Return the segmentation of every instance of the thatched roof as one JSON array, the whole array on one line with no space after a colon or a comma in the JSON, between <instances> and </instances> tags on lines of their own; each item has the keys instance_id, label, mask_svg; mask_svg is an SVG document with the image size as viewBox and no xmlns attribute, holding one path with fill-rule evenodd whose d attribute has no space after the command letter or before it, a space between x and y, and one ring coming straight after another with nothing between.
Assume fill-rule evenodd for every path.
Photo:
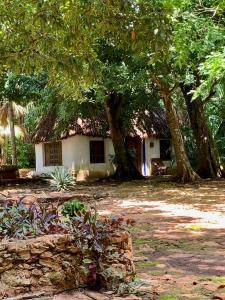
<instances>
[{"instance_id":1,"label":"thatched roof","mask_svg":"<svg viewBox=\"0 0 225 300\"><path fill-rule=\"evenodd\" d=\"M157 137L166 138L170 137L170 133L167 122L166 117L165 111L160 107L154 107L154 109L150 110L146 110L141 112L135 113L132 122L132 128L128 131L130 131L130 135L136 136L147 137Z\"/></svg>"},{"instance_id":2,"label":"thatched roof","mask_svg":"<svg viewBox=\"0 0 225 300\"><path fill-rule=\"evenodd\" d=\"M110 136L110 131L108 130L108 126L106 118L104 114L96 116L86 117L85 118L77 117L70 123L66 130L58 132L56 135L59 126L56 115L52 112L51 112L42 118L37 126L35 134L33 137L34 144L35 143L45 142L58 139L64 139L72 136L79 135L99 137L103 137ZM139 136L142 138L146 137L150 137L169 138L170 134L166 119L165 112L161 107L156 107L150 111L146 110L142 112L135 113L133 118L131 122L131 128L127 129L125 134L129 136Z\"/></svg>"}]
</instances>

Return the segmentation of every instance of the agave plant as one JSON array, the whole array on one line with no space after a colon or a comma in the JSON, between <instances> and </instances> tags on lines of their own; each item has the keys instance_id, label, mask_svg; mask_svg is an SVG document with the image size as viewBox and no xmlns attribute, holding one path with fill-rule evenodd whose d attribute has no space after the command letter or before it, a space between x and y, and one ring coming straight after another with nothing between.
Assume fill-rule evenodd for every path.
<instances>
[{"instance_id":1,"label":"agave plant","mask_svg":"<svg viewBox=\"0 0 225 300\"><path fill-rule=\"evenodd\" d=\"M52 177L51 183L51 187L52 187L58 191L67 190L75 185L75 180L69 172L63 168L55 168L55 169L51 174L51 179Z\"/></svg>"}]
</instances>

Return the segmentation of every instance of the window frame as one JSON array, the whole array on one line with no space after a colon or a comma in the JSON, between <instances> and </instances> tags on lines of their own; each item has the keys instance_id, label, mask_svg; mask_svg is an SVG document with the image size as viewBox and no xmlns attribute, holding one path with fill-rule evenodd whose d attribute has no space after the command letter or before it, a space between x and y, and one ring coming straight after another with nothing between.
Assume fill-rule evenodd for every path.
<instances>
[{"instance_id":1,"label":"window frame","mask_svg":"<svg viewBox=\"0 0 225 300\"><path fill-rule=\"evenodd\" d=\"M106 156L105 145L105 141L104 139L102 140L90 140L89 143L89 156L90 164L105 164L106 162ZM98 157L96 160L96 156L94 160L93 157L93 156L97 154L92 154L91 151L93 150L91 144L93 144L94 143L101 143L103 144L102 151L103 149L103 153L100 155L96 155L103 158L101 161L98 161Z\"/></svg>"},{"instance_id":2,"label":"window frame","mask_svg":"<svg viewBox=\"0 0 225 300\"><path fill-rule=\"evenodd\" d=\"M54 141L56 142L51 142L45 143L43 144L43 148L44 158L43 156L44 162L44 166L46 167L57 166L61 166L63 165L62 160L62 142L60 141ZM55 164L57 163L51 163L47 161L47 155L46 150L47 152L46 148L50 146L48 145L53 145L56 144L60 145L59 149L60 153L58 153L59 155L59 163ZM54 159L55 161L57 160L55 159Z\"/></svg>"}]
</instances>

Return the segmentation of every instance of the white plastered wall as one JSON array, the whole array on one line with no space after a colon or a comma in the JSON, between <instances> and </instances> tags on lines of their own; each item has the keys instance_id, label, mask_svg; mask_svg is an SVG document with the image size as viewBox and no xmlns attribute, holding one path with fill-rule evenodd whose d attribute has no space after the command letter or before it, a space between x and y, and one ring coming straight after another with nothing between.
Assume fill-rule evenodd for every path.
<instances>
[{"instance_id":1,"label":"white plastered wall","mask_svg":"<svg viewBox=\"0 0 225 300\"><path fill-rule=\"evenodd\" d=\"M146 138L145 141L145 147L146 165L146 176L151 176L152 174L152 172L151 159L156 158L160 158L160 139L154 138ZM171 165L171 161L163 161L164 164L169 167ZM154 144L153 145L153 147L150 147L150 143ZM173 152L173 147L172 150Z\"/></svg>"},{"instance_id":2,"label":"white plastered wall","mask_svg":"<svg viewBox=\"0 0 225 300\"><path fill-rule=\"evenodd\" d=\"M111 163L110 164L109 156L114 154L114 151L111 139L108 138L104 139L105 143L105 163L101 163L93 164L90 163L90 140L103 140L103 138L90 137L86 136L76 135L62 140L62 165L68 170L73 172L78 176L78 180L82 180L88 177L103 177L109 175L113 173L114 169ZM53 171L55 167L53 166L44 166L44 144L40 143L35 145L36 161L36 171L43 173L49 173Z\"/></svg>"},{"instance_id":3,"label":"white plastered wall","mask_svg":"<svg viewBox=\"0 0 225 300\"><path fill-rule=\"evenodd\" d=\"M110 138L104 139L105 143L105 163L90 164L90 148L89 150L91 140L101 140L104 138L99 138L77 135L72 137L62 140L62 163L64 167L70 171L74 172L77 176L78 180L82 180L88 177L96 177L98 178L107 176L113 174L114 169L109 159L110 155L114 155L114 150L112 142ZM151 176L152 172L151 161L152 158L160 158L160 140L156 138L145 138L145 165L142 158L142 174L146 176ZM36 161L36 171L42 173L49 173L54 170L54 166L44 166L44 144L40 143L35 145ZM169 161L163 162L168 166L172 163ZM150 147L150 143L153 143L153 147ZM142 150L143 153L143 147Z\"/></svg>"}]
</instances>

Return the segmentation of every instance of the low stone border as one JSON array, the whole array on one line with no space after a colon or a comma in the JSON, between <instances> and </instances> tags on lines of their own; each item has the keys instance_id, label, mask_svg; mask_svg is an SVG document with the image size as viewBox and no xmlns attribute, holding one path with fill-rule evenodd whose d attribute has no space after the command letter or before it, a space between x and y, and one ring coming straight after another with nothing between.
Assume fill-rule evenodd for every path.
<instances>
[{"instance_id":1,"label":"low stone border","mask_svg":"<svg viewBox=\"0 0 225 300\"><path fill-rule=\"evenodd\" d=\"M75 245L75 236L68 234L64 235L48 235L26 240L5 241L0 244L0 295L2 298L9 297L24 293L44 291L48 291L57 292L74 288L86 287L95 285L95 280L88 270L86 263L92 256L89 249L84 253L80 251ZM103 273L103 283L106 287L111 284L110 278L117 274L122 277L124 282L130 282L133 278L134 274L134 270L131 235L125 231L117 231L110 235L110 241L108 247L113 250L113 255L101 262L101 266Z\"/></svg>"}]
</instances>

